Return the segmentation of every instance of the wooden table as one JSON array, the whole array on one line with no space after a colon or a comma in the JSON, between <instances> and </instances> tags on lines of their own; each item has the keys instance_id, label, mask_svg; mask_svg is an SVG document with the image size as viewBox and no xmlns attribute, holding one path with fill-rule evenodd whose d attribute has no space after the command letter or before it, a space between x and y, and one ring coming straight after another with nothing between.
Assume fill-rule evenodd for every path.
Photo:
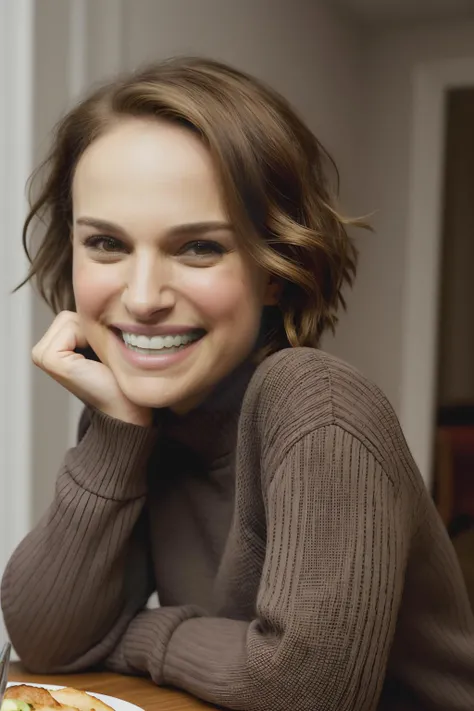
<instances>
[{"instance_id":1,"label":"wooden table","mask_svg":"<svg viewBox=\"0 0 474 711\"><path fill-rule=\"evenodd\" d=\"M30 683L54 684L64 686L68 686L82 690L95 692L117 697L141 707L146 711L201 711L213 708L206 704L181 692L172 690L159 688L150 681L142 678L123 676L107 672L54 676L33 675L28 673L17 663L13 663L10 669L9 680Z\"/></svg>"}]
</instances>

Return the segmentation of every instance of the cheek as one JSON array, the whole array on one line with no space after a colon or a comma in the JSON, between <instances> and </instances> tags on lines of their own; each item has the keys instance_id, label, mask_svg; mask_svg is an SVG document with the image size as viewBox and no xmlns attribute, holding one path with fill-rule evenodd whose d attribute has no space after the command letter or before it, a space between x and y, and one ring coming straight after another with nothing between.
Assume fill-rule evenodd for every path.
<instances>
[{"instance_id":1,"label":"cheek","mask_svg":"<svg viewBox=\"0 0 474 711\"><path fill-rule=\"evenodd\" d=\"M214 272L210 269L206 275L205 271L189 290L193 302L208 324L214 328L232 329L234 333L241 333L250 329L253 330L259 326L262 308L263 290L259 282L253 278L252 274L243 269L228 268Z\"/></svg>"},{"instance_id":2,"label":"cheek","mask_svg":"<svg viewBox=\"0 0 474 711\"><path fill-rule=\"evenodd\" d=\"M77 312L85 318L92 319L98 318L112 298L118 293L119 285L119 279L116 271L109 264L107 269L103 265L93 264L84 260L79 259L73 263L73 287Z\"/></svg>"}]
</instances>

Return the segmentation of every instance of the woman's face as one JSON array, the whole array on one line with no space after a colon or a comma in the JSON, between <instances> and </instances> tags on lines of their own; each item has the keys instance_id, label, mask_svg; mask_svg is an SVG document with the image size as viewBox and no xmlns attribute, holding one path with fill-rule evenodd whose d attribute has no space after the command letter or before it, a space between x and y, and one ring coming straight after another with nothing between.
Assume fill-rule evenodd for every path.
<instances>
[{"instance_id":1,"label":"woman's face","mask_svg":"<svg viewBox=\"0 0 474 711\"><path fill-rule=\"evenodd\" d=\"M240 245L228 219L214 168L206 148L192 132L170 123L131 118L116 125L87 149L78 163L73 182L73 284L76 304L87 339L101 361L110 367L126 397L137 405L148 407L170 407L182 413L201 402L217 383L236 368L252 351L258 334L263 305L272 303L268 275L250 260Z\"/></svg>"}]
</instances>

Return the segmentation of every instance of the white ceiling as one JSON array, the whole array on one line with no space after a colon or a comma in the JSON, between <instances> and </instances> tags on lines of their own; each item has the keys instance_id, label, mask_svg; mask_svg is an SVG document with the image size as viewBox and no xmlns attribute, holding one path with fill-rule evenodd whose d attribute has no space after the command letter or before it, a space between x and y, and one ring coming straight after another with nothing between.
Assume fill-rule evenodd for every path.
<instances>
[{"instance_id":1,"label":"white ceiling","mask_svg":"<svg viewBox=\"0 0 474 711\"><path fill-rule=\"evenodd\" d=\"M370 22L382 22L415 20L446 19L459 17L474 16L474 0L337 0L333 3L351 11L363 20Z\"/></svg>"}]
</instances>

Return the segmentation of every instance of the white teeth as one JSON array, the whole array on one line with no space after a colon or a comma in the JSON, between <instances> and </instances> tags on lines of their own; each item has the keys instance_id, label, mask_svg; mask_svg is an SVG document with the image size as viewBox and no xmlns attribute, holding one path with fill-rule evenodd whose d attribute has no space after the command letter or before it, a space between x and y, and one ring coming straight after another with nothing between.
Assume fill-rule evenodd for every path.
<instances>
[{"instance_id":1,"label":"white teeth","mask_svg":"<svg viewBox=\"0 0 474 711\"><path fill-rule=\"evenodd\" d=\"M149 337L130 333L122 332L122 338L127 345L146 350L159 350L182 347L193 341L197 340L202 334L196 331L190 331L186 333L178 335L170 335Z\"/></svg>"},{"instance_id":2,"label":"white teeth","mask_svg":"<svg viewBox=\"0 0 474 711\"><path fill-rule=\"evenodd\" d=\"M138 347L143 348L148 348L150 339L142 335L137 335L132 341L132 344ZM134 344L133 342L134 340L135 342Z\"/></svg>"}]
</instances>

